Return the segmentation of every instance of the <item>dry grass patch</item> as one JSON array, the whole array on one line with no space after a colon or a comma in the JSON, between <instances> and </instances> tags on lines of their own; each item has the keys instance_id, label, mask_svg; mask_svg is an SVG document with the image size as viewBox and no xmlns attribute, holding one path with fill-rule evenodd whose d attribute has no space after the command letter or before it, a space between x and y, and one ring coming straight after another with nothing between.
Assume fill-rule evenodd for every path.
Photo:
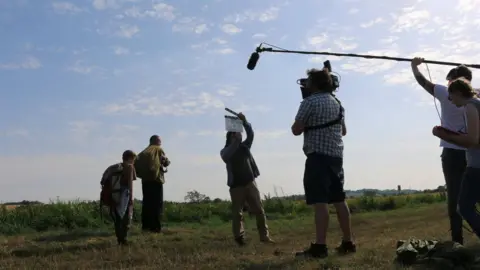
<instances>
[{"instance_id":1,"label":"dry grass patch","mask_svg":"<svg viewBox=\"0 0 480 270\"><path fill-rule=\"evenodd\" d=\"M412 209L404 209L391 211L359 214L353 216L353 224L358 246L358 253L350 256L339 257L334 254L327 260L303 260L295 259L292 253L306 247L313 238L312 218L307 216L289 220L273 220L269 222L272 236L277 242L274 246L259 243L252 219L248 221L248 234L249 244L245 247L237 247L231 239L229 224L214 224L195 227L191 225L169 228L161 235L143 234L136 229L131 234L132 246L123 249L116 245L111 232L57 233L39 236L31 235L23 237L16 236L0 239L3 244L0 253L0 264L3 269L177 269L344 269L394 269L393 262L397 240L413 237L435 239L447 239L449 235L445 208L445 204L436 204ZM339 229L336 221L333 217L329 234L329 246L334 247L340 239ZM467 233L468 242L473 242L471 234Z\"/></svg>"}]
</instances>

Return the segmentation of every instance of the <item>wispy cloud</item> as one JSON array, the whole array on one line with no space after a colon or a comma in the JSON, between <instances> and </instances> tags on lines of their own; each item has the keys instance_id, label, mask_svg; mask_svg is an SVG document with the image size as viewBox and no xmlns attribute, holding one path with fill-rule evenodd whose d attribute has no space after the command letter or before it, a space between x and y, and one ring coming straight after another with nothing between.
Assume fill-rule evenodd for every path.
<instances>
[{"instance_id":1,"label":"wispy cloud","mask_svg":"<svg viewBox=\"0 0 480 270\"><path fill-rule=\"evenodd\" d=\"M223 24L221 28L223 32L224 32L231 35L236 34L242 32L242 29L241 29L233 24Z\"/></svg>"},{"instance_id":2,"label":"wispy cloud","mask_svg":"<svg viewBox=\"0 0 480 270\"><path fill-rule=\"evenodd\" d=\"M332 42L337 46L339 50L344 51L350 51L358 47L358 43L354 42L354 38L352 37L341 37Z\"/></svg>"},{"instance_id":3,"label":"wispy cloud","mask_svg":"<svg viewBox=\"0 0 480 270\"><path fill-rule=\"evenodd\" d=\"M211 51L218 54L231 54L235 53L235 50L231 48L221 48L223 49L218 49Z\"/></svg>"},{"instance_id":4,"label":"wispy cloud","mask_svg":"<svg viewBox=\"0 0 480 270\"><path fill-rule=\"evenodd\" d=\"M67 69L73 72L85 75L89 74L103 71L104 69L100 67L93 65L88 65L88 64L84 62L86 61L78 60L71 66Z\"/></svg>"},{"instance_id":5,"label":"wispy cloud","mask_svg":"<svg viewBox=\"0 0 480 270\"><path fill-rule=\"evenodd\" d=\"M0 69L9 70L30 69L37 69L42 67L42 65L39 59L35 57L31 56L27 56L23 61L18 62L4 63L0 63Z\"/></svg>"},{"instance_id":6,"label":"wispy cloud","mask_svg":"<svg viewBox=\"0 0 480 270\"><path fill-rule=\"evenodd\" d=\"M121 14L116 17L118 18L128 17L133 18L149 18L160 19L168 21L172 21L176 18L175 9L174 7L168 4L164 3L155 3L157 4L152 4L151 8L146 9L142 9L136 6L131 7L127 9Z\"/></svg>"},{"instance_id":7,"label":"wispy cloud","mask_svg":"<svg viewBox=\"0 0 480 270\"><path fill-rule=\"evenodd\" d=\"M396 36L386 36L388 37L383 37L385 38L380 39L380 43L383 44L391 44L398 40L399 38Z\"/></svg>"},{"instance_id":8,"label":"wispy cloud","mask_svg":"<svg viewBox=\"0 0 480 270\"><path fill-rule=\"evenodd\" d=\"M371 20L365 23L360 24L360 27L364 28L368 28L373 26L377 24L379 24L385 22L385 20L383 18L379 17L378 18Z\"/></svg>"},{"instance_id":9,"label":"wispy cloud","mask_svg":"<svg viewBox=\"0 0 480 270\"><path fill-rule=\"evenodd\" d=\"M103 107L102 111L107 114L115 114L122 113L148 115L175 115L177 116L203 114L210 109L216 109L224 107L223 101L219 97L207 92L202 92L196 95L173 95L165 97L140 95L133 99L130 99L124 102L107 104Z\"/></svg>"},{"instance_id":10,"label":"wispy cloud","mask_svg":"<svg viewBox=\"0 0 480 270\"><path fill-rule=\"evenodd\" d=\"M348 10L348 14L357 14L359 11L360 10L356 8L352 8Z\"/></svg>"},{"instance_id":11,"label":"wispy cloud","mask_svg":"<svg viewBox=\"0 0 480 270\"><path fill-rule=\"evenodd\" d=\"M257 33L251 36L253 37L251 38L256 39L263 39L267 37L267 35L263 33Z\"/></svg>"},{"instance_id":12,"label":"wispy cloud","mask_svg":"<svg viewBox=\"0 0 480 270\"><path fill-rule=\"evenodd\" d=\"M52 5L53 10L57 13L60 14L76 14L85 11L85 10L79 7L72 3L68 2L53 2Z\"/></svg>"},{"instance_id":13,"label":"wispy cloud","mask_svg":"<svg viewBox=\"0 0 480 270\"><path fill-rule=\"evenodd\" d=\"M284 136L288 133L286 130L268 130L256 129L255 132L255 138L260 140L277 139ZM200 130L195 132L195 135L199 136L212 137L224 137L225 135L225 131L221 130ZM188 132L186 132L179 132L179 134L184 134Z\"/></svg>"},{"instance_id":14,"label":"wispy cloud","mask_svg":"<svg viewBox=\"0 0 480 270\"><path fill-rule=\"evenodd\" d=\"M180 19L176 21L176 22L172 27L172 31L175 32L181 32L190 33L192 32L197 34L201 34L208 31L209 29L208 25L201 19L193 17L184 17Z\"/></svg>"},{"instance_id":15,"label":"wispy cloud","mask_svg":"<svg viewBox=\"0 0 480 270\"><path fill-rule=\"evenodd\" d=\"M114 54L119 55L128 55L130 52L131 51L127 48L119 46L114 46L116 47L113 47Z\"/></svg>"},{"instance_id":16,"label":"wispy cloud","mask_svg":"<svg viewBox=\"0 0 480 270\"><path fill-rule=\"evenodd\" d=\"M30 136L30 132L28 130L21 128L12 128L14 129L9 129L2 132L1 130L0 132L0 136L13 137L21 137L26 138Z\"/></svg>"},{"instance_id":17,"label":"wispy cloud","mask_svg":"<svg viewBox=\"0 0 480 270\"><path fill-rule=\"evenodd\" d=\"M389 70L396 66L399 63L392 61L385 61L366 59L350 59L340 66L342 70L347 71L351 71L365 74L369 75L381 72L384 72ZM393 57L398 57L400 52L393 50L372 50L370 51L363 52L360 54L375 55L385 55Z\"/></svg>"},{"instance_id":18,"label":"wispy cloud","mask_svg":"<svg viewBox=\"0 0 480 270\"><path fill-rule=\"evenodd\" d=\"M71 52L75 55L78 55L88 52L89 50L85 48L81 48L79 49L75 49Z\"/></svg>"},{"instance_id":19,"label":"wispy cloud","mask_svg":"<svg viewBox=\"0 0 480 270\"><path fill-rule=\"evenodd\" d=\"M224 54L228 54L233 53L236 51L232 48L228 47L228 41L224 39L218 38L213 38L213 39L199 43L195 44L192 44L190 47L195 50L205 50L209 49L210 52Z\"/></svg>"},{"instance_id":20,"label":"wispy cloud","mask_svg":"<svg viewBox=\"0 0 480 270\"><path fill-rule=\"evenodd\" d=\"M90 137L92 133L100 127L100 122L92 120L75 120L77 121L72 121L68 123L68 127L71 135L71 139L77 143L86 142L90 141L92 139Z\"/></svg>"},{"instance_id":21,"label":"wispy cloud","mask_svg":"<svg viewBox=\"0 0 480 270\"><path fill-rule=\"evenodd\" d=\"M227 16L224 20L225 22L234 23L241 23L247 21L255 21L264 22L271 21L277 19L279 12L280 9L277 7L271 7L262 11L258 11L248 10L242 13L239 13L232 15Z\"/></svg>"},{"instance_id":22,"label":"wispy cloud","mask_svg":"<svg viewBox=\"0 0 480 270\"><path fill-rule=\"evenodd\" d=\"M390 28L391 31L397 33L409 30L410 29L415 29L419 30L425 28L425 27L430 19L430 12L426 10L418 10L411 8L403 8L400 15L395 14L392 16L395 21L393 25Z\"/></svg>"},{"instance_id":23,"label":"wispy cloud","mask_svg":"<svg viewBox=\"0 0 480 270\"><path fill-rule=\"evenodd\" d=\"M124 24L123 26L122 24L116 32L116 35L123 38L131 38L139 32L140 32L139 26L133 25Z\"/></svg>"},{"instance_id":24,"label":"wispy cloud","mask_svg":"<svg viewBox=\"0 0 480 270\"><path fill-rule=\"evenodd\" d=\"M92 5L95 9L99 10L114 9L121 7L120 6L120 1L116 0L94 0L92 1Z\"/></svg>"},{"instance_id":25,"label":"wispy cloud","mask_svg":"<svg viewBox=\"0 0 480 270\"><path fill-rule=\"evenodd\" d=\"M234 86L224 86L217 90L217 93L222 96L231 97L233 97L238 89L238 87Z\"/></svg>"}]
</instances>

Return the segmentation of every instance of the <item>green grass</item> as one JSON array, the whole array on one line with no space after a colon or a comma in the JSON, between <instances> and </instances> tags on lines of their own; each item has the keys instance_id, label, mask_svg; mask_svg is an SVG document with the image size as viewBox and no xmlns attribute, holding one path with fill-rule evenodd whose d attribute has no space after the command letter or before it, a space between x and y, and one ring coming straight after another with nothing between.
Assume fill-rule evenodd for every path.
<instances>
[{"instance_id":1,"label":"green grass","mask_svg":"<svg viewBox=\"0 0 480 270\"><path fill-rule=\"evenodd\" d=\"M395 204L391 203L389 198L367 199L357 199L356 203L368 205L367 209L385 210L387 205L399 208L389 211L358 212L352 215L352 226L358 249L357 253L347 256L340 256L331 251L329 258L322 260L307 260L294 257L293 253L307 247L314 238L313 216L309 213L300 214L293 218L278 215L278 219L268 221L271 235L276 242L275 244L263 244L259 242L254 217L246 217L246 233L248 244L244 247L235 246L231 233L231 225L218 218L204 219L200 222L176 223L170 222L161 235L141 233L138 226L134 226L130 234L131 246L123 248L116 245L112 227L100 222L96 226L103 227L94 229L83 228L19 234L8 236L0 236L0 269L166 269L170 270L233 269L261 270L260 269L395 269L394 263L396 244L398 240L411 238L445 240L449 238L448 223L445 203L433 203L438 197L424 197L416 195L420 197L398 197ZM328 233L328 244L332 249L341 240L341 233L336 219L332 216ZM65 214L85 207L82 211L90 208L85 204L64 204L46 207L56 207L55 213ZM474 235L465 232L467 245L478 242ZM55 224L59 229L62 224ZM22 213L28 209L20 209Z\"/></svg>"},{"instance_id":2,"label":"green grass","mask_svg":"<svg viewBox=\"0 0 480 270\"><path fill-rule=\"evenodd\" d=\"M111 221L107 213L103 213L103 219L97 202L56 202L51 204L19 206L13 209L0 208L0 234L7 235L55 230L94 229L111 228ZM175 203L169 202L165 204L164 222L170 225L182 224L189 225L213 223L220 224L231 222L230 202L225 201L204 203ZM445 195L441 193L421 193L417 194L381 197L382 196L371 197L367 196L349 199L349 205L353 214L376 211L384 211L416 206L423 204L431 204L445 201ZM312 209L302 201L279 198L265 198L264 207L269 220L286 219L292 219L310 214ZM136 202L133 220L136 225L140 222L141 205Z\"/></svg>"}]
</instances>

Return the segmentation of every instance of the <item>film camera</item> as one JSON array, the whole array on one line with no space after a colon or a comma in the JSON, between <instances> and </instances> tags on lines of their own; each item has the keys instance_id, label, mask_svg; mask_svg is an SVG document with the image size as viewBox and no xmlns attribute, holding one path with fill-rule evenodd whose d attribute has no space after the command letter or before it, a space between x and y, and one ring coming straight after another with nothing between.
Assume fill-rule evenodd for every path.
<instances>
[{"instance_id":1,"label":"film camera","mask_svg":"<svg viewBox=\"0 0 480 270\"><path fill-rule=\"evenodd\" d=\"M331 82L332 82L331 89L332 92L337 89L340 85L339 81L339 77L336 75L332 74L332 70L331 65L329 60L328 60L323 63L324 65L324 69L327 69L330 74ZM303 100L304 99L311 95L310 89L309 91L306 86L308 78L302 78L297 80L297 85L299 83L301 91Z\"/></svg>"}]
</instances>

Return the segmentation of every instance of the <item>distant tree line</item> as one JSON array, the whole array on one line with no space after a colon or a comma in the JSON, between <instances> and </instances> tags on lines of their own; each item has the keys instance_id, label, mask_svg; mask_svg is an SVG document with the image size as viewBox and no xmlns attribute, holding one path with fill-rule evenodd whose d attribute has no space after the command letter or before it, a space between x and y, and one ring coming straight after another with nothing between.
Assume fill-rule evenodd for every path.
<instances>
[{"instance_id":1,"label":"distant tree line","mask_svg":"<svg viewBox=\"0 0 480 270\"><path fill-rule=\"evenodd\" d=\"M381 196L383 197L395 195L415 194L422 193L432 193L445 192L446 190L445 186L439 186L435 189L417 190L410 190L412 189L397 191L399 190L387 190L367 189L352 191L346 191L348 198L363 197L372 197ZM206 202L217 203L225 201L219 198L212 199L208 196L199 192L196 190L188 191L184 199L186 203L204 203ZM277 198L281 198L283 200L290 200L294 201L305 200L305 195L298 195L272 196L269 194L264 195L265 199Z\"/></svg>"},{"instance_id":2,"label":"distant tree line","mask_svg":"<svg viewBox=\"0 0 480 270\"><path fill-rule=\"evenodd\" d=\"M29 205L40 204L44 204L38 201L28 201L24 200L20 202L9 202L2 204L7 206L10 205Z\"/></svg>"},{"instance_id":3,"label":"distant tree line","mask_svg":"<svg viewBox=\"0 0 480 270\"><path fill-rule=\"evenodd\" d=\"M363 197L387 196L394 195L410 194L421 193L431 193L446 192L446 187L442 185L437 187L436 189L427 189L422 191L418 190L404 190L400 191L396 190L387 190L367 189L351 191L347 190L346 192L348 198ZM188 191L184 198L184 202L193 204L198 203L203 203L207 202L214 203L219 203L225 201L219 198L211 199L208 195L203 194L196 190L191 190L193 191ZM297 201L305 199L304 195L298 195L272 196L269 194L265 194L265 199L277 198L281 198L284 200L288 200ZM2 204L7 206L10 205L23 205L44 204L38 201L28 201L24 200L20 202L9 202ZM135 199L135 201L141 203L141 200Z\"/></svg>"}]
</instances>

